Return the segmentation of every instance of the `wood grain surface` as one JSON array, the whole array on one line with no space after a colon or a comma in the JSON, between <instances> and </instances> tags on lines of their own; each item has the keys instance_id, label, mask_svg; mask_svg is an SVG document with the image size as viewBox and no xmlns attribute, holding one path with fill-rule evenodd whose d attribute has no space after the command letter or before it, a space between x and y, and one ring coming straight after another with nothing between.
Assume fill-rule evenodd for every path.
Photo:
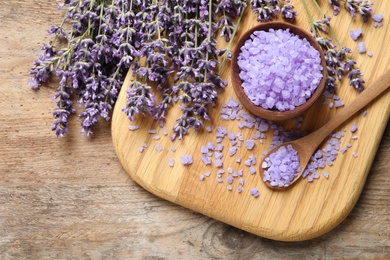
<instances>
[{"instance_id":1,"label":"wood grain surface","mask_svg":"<svg viewBox=\"0 0 390 260\"><path fill-rule=\"evenodd\" d=\"M256 129L241 129L237 120L222 120L219 112L231 97L238 101L236 93L232 86L232 79L237 79L228 63L223 69L221 76L229 80L226 88L220 95L216 107L210 113L211 122L204 124L214 129L212 133L205 131L190 132L183 140L170 141L171 132L165 136L158 123L149 117L140 116L130 124L140 127L135 132L128 129L129 123L122 109L126 105L127 88L130 84L132 72L129 73L121 92L112 119L112 132L113 142L119 159L125 169L136 182L155 195L254 234L275 240L286 241L300 241L314 238L324 234L338 225L351 211L360 195L390 114L390 92L388 91L367 108L368 114L364 118L361 111L334 132L342 131L345 135L341 140L340 147L345 147L350 142L353 146L344 154L340 153L332 166L318 172L326 171L330 174L328 179L323 177L311 183L306 180L300 181L288 190L278 191L266 187L257 173L251 176L249 168L243 163L253 154L258 162L254 167L258 168L264 152L267 152L272 139L273 128L268 130L263 144L258 141L253 149L247 150L243 143L234 156L229 156L230 140L226 136L222 142L224 146L222 167L217 168L215 157L210 165L205 165L202 161L201 146L205 146L210 142L217 146L215 135L217 125L226 128L228 133L241 134L244 140L251 139ZM355 47L353 56L362 67L369 88L371 82L390 67L390 55L383 43L390 42L390 33L387 21L382 28L374 28L373 20L363 25L364 39L367 48L376 55L371 57L365 54L358 54L356 50L356 42L350 39L349 32L355 25L351 22L348 14L340 14L334 21L335 34L341 35L344 43ZM318 100L303 116L302 131L310 132L323 125L342 108L332 108L323 104L324 100ZM344 80L337 93L348 107L357 96L357 92L348 85L348 80ZM252 11L247 8L236 39L258 24ZM230 186L231 191L228 191L227 177L229 167L234 172L243 171L244 185L241 193L237 192L240 185L237 177ZM167 113L165 125L168 130L172 129L181 112L177 105ZM390 3L383 3L376 6L378 12L390 17ZM180 163L181 157L189 154L193 157L193 164L185 167ZM304 29L309 22L307 16L302 15L295 24ZM277 123L288 129L292 124L293 119ZM301 14L305 13L303 4L297 3L294 8ZM260 195L255 200L251 194L252 188L258 188ZM211 176L200 182L200 175L210 171ZM225 171L220 184L217 173L220 168ZM355 134L350 131L352 124L357 124L359 129ZM144 143L149 147L141 153L137 151ZM149 129L156 129L158 138L149 133ZM310 5L312 15L316 13L315 4ZM390 82L385 79L382 88L387 87ZM243 160L240 164L236 162L237 155ZM173 159L176 164L172 167L168 161ZM358 135L358 140L352 140L352 135ZM223 48L223 39L218 43ZM160 146L164 151L156 151ZM321 148L326 148L326 141ZM171 152L173 146L177 151Z\"/></svg>"},{"instance_id":2,"label":"wood grain surface","mask_svg":"<svg viewBox=\"0 0 390 260\"><path fill-rule=\"evenodd\" d=\"M389 188L390 134L389 125L385 130L362 193L356 205L344 221L332 231L320 237L304 242L277 242L256 236L161 199L144 190L129 177L117 159L112 143L110 122L101 121L92 138L87 138L79 133L80 128L78 118L71 119L69 136L56 139L50 129L52 122L51 112L55 105L51 99L58 83L54 79L37 93L27 87L28 72L33 62L39 55L41 45L49 40L46 36L46 30L54 23L60 23L62 14L56 10L57 2L53 0L9 0L0 2L0 146L0 259L222 259L344 259L388 259L390 255L390 192ZM373 1L379 5L383 1Z\"/></svg>"}]
</instances>

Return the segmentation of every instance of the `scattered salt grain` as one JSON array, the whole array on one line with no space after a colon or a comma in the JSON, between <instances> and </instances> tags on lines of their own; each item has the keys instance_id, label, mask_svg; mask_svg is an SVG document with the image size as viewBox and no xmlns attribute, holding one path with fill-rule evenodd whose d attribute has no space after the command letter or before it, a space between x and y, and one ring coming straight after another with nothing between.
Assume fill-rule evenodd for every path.
<instances>
[{"instance_id":1,"label":"scattered salt grain","mask_svg":"<svg viewBox=\"0 0 390 260\"><path fill-rule=\"evenodd\" d=\"M335 100L334 105L334 107L338 108L344 106L345 103L341 100Z\"/></svg>"},{"instance_id":2,"label":"scattered salt grain","mask_svg":"<svg viewBox=\"0 0 390 260\"><path fill-rule=\"evenodd\" d=\"M242 187L238 187L237 190L238 193L241 193L242 191Z\"/></svg>"},{"instance_id":3,"label":"scattered salt grain","mask_svg":"<svg viewBox=\"0 0 390 260\"><path fill-rule=\"evenodd\" d=\"M364 112L363 110L362 116L365 117L367 116L367 110L365 110Z\"/></svg>"},{"instance_id":4,"label":"scattered salt grain","mask_svg":"<svg viewBox=\"0 0 390 260\"><path fill-rule=\"evenodd\" d=\"M327 180L329 177L329 173L327 171L323 171L322 174Z\"/></svg>"},{"instance_id":5,"label":"scattered salt grain","mask_svg":"<svg viewBox=\"0 0 390 260\"><path fill-rule=\"evenodd\" d=\"M252 150L255 144L254 140L246 140L245 142L245 146L248 150Z\"/></svg>"},{"instance_id":6,"label":"scattered salt grain","mask_svg":"<svg viewBox=\"0 0 390 260\"><path fill-rule=\"evenodd\" d=\"M130 125L128 126L129 130L134 131L140 128L138 127L140 126Z\"/></svg>"},{"instance_id":7,"label":"scattered salt grain","mask_svg":"<svg viewBox=\"0 0 390 260\"><path fill-rule=\"evenodd\" d=\"M355 41L361 36L362 32L362 30L358 30L360 29L356 30L351 30L350 33L351 38Z\"/></svg>"},{"instance_id":8,"label":"scattered salt grain","mask_svg":"<svg viewBox=\"0 0 390 260\"><path fill-rule=\"evenodd\" d=\"M207 177L208 177L212 174L210 173L212 172L208 171L203 174Z\"/></svg>"},{"instance_id":9,"label":"scattered salt grain","mask_svg":"<svg viewBox=\"0 0 390 260\"><path fill-rule=\"evenodd\" d=\"M231 185L228 185L227 187L228 191L232 191L232 189L233 189Z\"/></svg>"},{"instance_id":10,"label":"scattered salt grain","mask_svg":"<svg viewBox=\"0 0 390 260\"><path fill-rule=\"evenodd\" d=\"M371 52L367 52L367 55L370 57L374 56L373 55L373 53Z\"/></svg>"},{"instance_id":11,"label":"scattered salt grain","mask_svg":"<svg viewBox=\"0 0 390 260\"><path fill-rule=\"evenodd\" d=\"M144 147L141 147L137 150L141 153L144 151Z\"/></svg>"},{"instance_id":12,"label":"scattered salt grain","mask_svg":"<svg viewBox=\"0 0 390 260\"><path fill-rule=\"evenodd\" d=\"M207 144L207 148L210 150L214 151L215 149L215 147L213 143L212 142L208 142Z\"/></svg>"},{"instance_id":13,"label":"scattered salt grain","mask_svg":"<svg viewBox=\"0 0 390 260\"><path fill-rule=\"evenodd\" d=\"M162 129L163 135L165 135L165 137L168 133L168 131L166 127L164 126Z\"/></svg>"},{"instance_id":14,"label":"scattered salt grain","mask_svg":"<svg viewBox=\"0 0 390 260\"><path fill-rule=\"evenodd\" d=\"M366 47L364 42L359 42L357 48L358 46L358 52L361 53L365 53L366 51Z\"/></svg>"},{"instance_id":15,"label":"scattered salt grain","mask_svg":"<svg viewBox=\"0 0 390 260\"><path fill-rule=\"evenodd\" d=\"M156 134L156 130L155 129L151 129L147 132L150 134Z\"/></svg>"},{"instance_id":16,"label":"scattered salt grain","mask_svg":"<svg viewBox=\"0 0 390 260\"><path fill-rule=\"evenodd\" d=\"M202 181L206 178L205 177L202 173L200 176L200 181Z\"/></svg>"},{"instance_id":17,"label":"scattered salt grain","mask_svg":"<svg viewBox=\"0 0 390 260\"><path fill-rule=\"evenodd\" d=\"M252 188L251 191L251 195L255 197L256 199L259 195L259 192L257 188Z\"/></svg>"},{"instance_id":18,"label":"scattered salt grain","mask_svg":"<svg viewBox=\"0 0 390 260\"><path fill-rule=\"evenodd\" d=\"M351 133L355 133L358 129L357 125L356 124L352 124L351 128L350 132L351 130Z\"/></svg>"},{"instance_id":19,"label":"scattered salt grain","mask_svg":"<svg viewBox=\"0 0 390 260\"><path fill-rule=\"evenodd\" d=\"M207 154L208 152L208 148L205 146L201 146L201 153L203 154Z\"/></svg>"},{"instance_id":20,"label":"scattered salt grain","mask_svg":"<svg viewBox=\"0 0 390 260\"><path fill-rule=\"evenodd\" d=\"M240 178L239 181L238 181L241 186L244 186L244 182L245 182L244 178Z\"/></svg>"},{"instance_id":21,"label":"scattered salt grain","mask_svg":"<svg viewBox=\"0 0 390 260\"><path fill-rule=\"evenodd\" d=\"M343 154L347 151L347 147L346 149L345 147L341 149L341 153Z\"/></svg>"},{"instance_id":22,"label":"scattered salt grain","mask_svg":"<svg viewBox=\"0 0 390 260\"><path fill-rule=\"evenodd\" d=\"M216 167L218 168L222 167L223 163L221 159L216 159L215 164Z\"/></svg>"},{"instance_id":23,"label":"scattered salt grain","mask_svg":"<svg viewBox=\"0 0 390 260\"><path fill-rule=\"evenodd\" d=\"M206 165L210 165L211 163L211 158L206 156L202 156L201 161L202 159L202 162Z\"/></svg>"},{"instance_id":24,"label":"scattered salt grain","mask_svg":"<svg viewBox=\"0 0 390 260\"><path fill-rule=\"evenodd\" d=\"M216 159L221 159L223 157L223 153L217 152L215 152L214 155Z\"/></svg>"},{"instance_id":25,"label":"scattered salt grain","mask_svg":"<svg viewBox=\"0 0 390 260\"><path fill-rule=\"evenodd\" d=\"M355 159L357 156L358 156L356 151L355 150L352 154Z\"/></svg>"},{"instance_id":26,"label":"scattered salt grain","mask_svg":"<svg viewBox=\"0 0 390 260\"><path fill-rule=\"evenodd\" d=\"M230 157L236 154L237 150L237 147L234 146L230 148L229 151L229 155Z\"/></svg>"},{"instance_id":27,"label":"scattered salt grain","mask_svg":"<svg viewBox=\"0 0 390 260\"><path fill-rule=\"evenodd\" d=\"M305 39L301 39L287 30L276 30L270 29L268 32L264 31L258 31L254 32L241 48L241 51L238 58L238 65L240 69L239 76L243 82L242 86L246 95L253 103L266 109L275 109L281 111L292 110L306 102L311 96L317 87L322 77L322 69L320 55L318 51Z\"/></svg>"},{"instance_id":28,"label":"scattered salt grain","mask_svg":"<svg viewBox=\"0 0 390 260\"><path fill-rule=\"evenodd\" d=\"M193 163L193 160L191 155L190 154L186 154L188 155L180 156L180 160L183 165L189 165Z\"/></svg>"},{"instance_id":29,"label":"scattered salt grain","mask_svg":"<svg viewBox=\"0 0 390 260\"><path fill-rule=\"evenodd\" d=\"M347 145L347 148L351 148L352 147L352 143L347 143L346 147Z\"/></svg>"},{"instance_id":30,"label":"scattered salt grain","mask_svg":"<svg viewBox=\"0 0 390 260\"><path fill-rule=\"evenodd\" d=\"M237 156L236 158L236 162L239 163L241 163L241 157Z\"/></svg>"},{"instance_id":31,"label":"scattered salt grain","mask_svg":"<svg viewBox=\"0 0 390 260\"><path fill-rule=\"evenodd\" d=\"M212 128L209 126L207 126L206 129L207 132L210 133L212 132Z\"/></svg>"},{"instance_id":32,"label":"scattered salt grain","mask_svg":"<svg viewBox=\"0 0 390 260\"><path fill-rule=\"evenodd\" d=\"M142 145L145 149L146 147L147 149L148 145L147 143L143 143Z\"/></svg>"},{"instance_id":33,"label":"scattered salt grain","mask_svg":"<svg viewBox=\"0 0 390 260\"><path fill-rule=\"evenodd\" d=\"M382 21L383 19L383 15L381 14L374 14L373 16L372 14L372 19L376 22L378 23Z\"/></svg>"},{"instance_id":34,"label":"scattered salt grain","mask_svg":"<svg viewBox=\"0 0 390 260\"><path fill-rule=\"evenodd\" d=\"M358 138L358 136L356 135L354 135L350 138L353 140L357 140Z\"/></svg>"},{"instance_id":35,"label":"scattered salt grain","mask_svg":"<svg viewBox=\"0 0 390 260\"><path fill-rule=\"evenodd\" d=\"M155 146L155 150L158 152L160 152L164 149L163 148L162 146L158 144L158 145Z\"/></svg>"},{"instance_id":36,"label":"scattered salt grain","mask_svg":"<svg viewBox=\"0 0 390 260\"><path fill-rule=\"evenodd\" d=\"M218 177L218 180L217 178L218 183L222 183L223 181L222 177Z\"/></svg>"},{"instance_id":37,"label":"scattered salt grain","mask_svg":"<svg viewBox=\"0 0 390 260\"><path fill-rule=\"evenodd\" d=\"M176 152L177 149L174 147L172 147L171 150L172 152Z\"/></svg>"},{"instance_id":38,"label":"scattered salt grain","mask_svg":"<svg viewBox=\"0 0 390 260\"><path fill-rule=\"evenodd\" d=\"M158 135L156 135L152 138L155 140L159 140L160 138L160 136Z\"/></svg>"},{"instance_id":39,"label":"scattered salt grain","mask_svg":"<svg viewBox=\"0 0 390 260\"><path fill-rule=\"evenodd\" d=\"M229 176L226 177L227 182L230 184L234 183L233 182L233 177L229 175Z\"/></svg>"},{"instance_id":40,"label":"scattered salt grain","mask_svg":"<svg viewBox=\"0 0 390 260\"><path fill-rule=\"evenodd\" d=\"M249 171L251 175L255 174L256 172L256 171L255 167L251 166L250 165Z\"/></svg>"},{"instance_id":41,"label":"scattered salt grain","mask_svg":"<svg viewBox=\"0 0 390 260\"><path fill-rule=\"evenodd\" d=\"M169 166L172 167L174 166L175 160L173 158L169 158L168 161Z\"/></svg>"}]
</instances>

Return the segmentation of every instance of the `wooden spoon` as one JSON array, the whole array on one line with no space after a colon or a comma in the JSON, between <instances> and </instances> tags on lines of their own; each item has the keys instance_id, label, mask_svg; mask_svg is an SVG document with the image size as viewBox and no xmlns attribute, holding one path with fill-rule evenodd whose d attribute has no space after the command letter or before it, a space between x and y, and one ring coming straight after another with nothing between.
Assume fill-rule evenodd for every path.
<instances>
[{"instance_id":1,"label":"wooden spoon","mask_svg":"<svg viewBox=\"0 0 390 260\"><path fill-rule=\"evenodd\" d=\"M302 175L311 157L319 145L329 136L332 131L343 123L353 115L363 108L390 87L390 69L389 69L384 73L372 83L371 83L369 87L360 93L358 97L349 105L341 110L322 127L308 135L302 138L289 142L284 143L270 150L263 160L263 161L282 146L292 145L294 149L298 152L301 170L289 185L280 187L278 186L272 186L269 181L264 182L267 186L273 189L286 189L295 183ZM261 162L260 167L260 175L263 181L264 179L264 170Z\"/></svg>"}]
</instances>

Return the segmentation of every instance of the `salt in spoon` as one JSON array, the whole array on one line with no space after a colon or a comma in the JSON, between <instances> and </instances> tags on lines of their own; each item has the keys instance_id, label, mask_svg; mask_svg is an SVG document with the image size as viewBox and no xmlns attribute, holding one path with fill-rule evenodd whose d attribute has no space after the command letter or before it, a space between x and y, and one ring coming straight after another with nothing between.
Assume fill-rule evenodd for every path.
<instances>
[{"instance_id":1,"label":"salt in spoon","mask_svg":"<svg viewBox=\"0 0 390 260\"><path fill-rule=\"evenodd\" d=\"M261 163L259 172L262 179L267 186L273 189L286 189L295 183L302 175L311 157L321 143L329 136L331 132L343 123L353 115L359 111L390 87L390 69L389 69L369 85L370 86L361 92L357 98L350 104L346 107L342 109L322 127L308 135L302 138L292 141L283 143L269 151ZM283 146L287 147L290 144L298 153L300 165L300 171L290 183L284 186L272 186L269 181L264 181L264 171L268 169L265 165L268 163L265 161L269 156Z\"/></svg>"}]
</instances>

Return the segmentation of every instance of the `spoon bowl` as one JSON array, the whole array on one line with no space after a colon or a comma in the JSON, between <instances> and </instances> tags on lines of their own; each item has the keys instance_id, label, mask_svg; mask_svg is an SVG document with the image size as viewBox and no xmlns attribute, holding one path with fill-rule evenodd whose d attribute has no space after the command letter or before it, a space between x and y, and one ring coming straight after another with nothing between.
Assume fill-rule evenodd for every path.
<instances>
[{"instance_id":1,"label":"spoon bowl","mask_svg":"<svg viewBox=\"0 0 390 260\"><path fill-rule=\"evenodd\" d=\"M302 138L289 142L284 143L270 150L264 157L263 162L272 154L276 152L280 147L290 145L298 152L300 166L300 171L290 183L284 186L274 186L268 181L264 181L265 171L267 168L262 167L263 163L260 164L259 174L264 183L270 188L281 190L289 188L300 179L311 157L319 146L329 135L332 131L342 124L352 116L370 103L390 87L390 69L388 69L363 91L359 95L353 102L346 107L342 109L330 120L326 124L310 134Z\"/></svg>"}]
</instances>

